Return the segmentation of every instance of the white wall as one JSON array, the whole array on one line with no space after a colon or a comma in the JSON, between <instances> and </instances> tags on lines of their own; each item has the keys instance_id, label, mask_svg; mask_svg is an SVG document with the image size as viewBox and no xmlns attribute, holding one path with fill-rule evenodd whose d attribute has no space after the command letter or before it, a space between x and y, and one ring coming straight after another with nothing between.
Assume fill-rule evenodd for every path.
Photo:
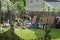
<instances>
[{"instance_id":1,"label":"white wall","mask_svg":"<svg viewBox=\"0 0 60 40\"><path fill-rule=\"evenodd\" d=\"M34 2L30 3L31 0L27 0L26 1L26 10L35 11L41 11L42 9L43 7L44 9L44 0L38 0L38 2L35 1L37 0L32 0Z\"/></svg>"}]
</instances>

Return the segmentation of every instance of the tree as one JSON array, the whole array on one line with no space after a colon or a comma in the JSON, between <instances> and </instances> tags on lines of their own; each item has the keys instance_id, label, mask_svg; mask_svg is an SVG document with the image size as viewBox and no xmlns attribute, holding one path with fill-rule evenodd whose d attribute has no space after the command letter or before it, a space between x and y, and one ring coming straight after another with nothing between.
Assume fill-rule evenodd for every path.
<instances>
[{"instance_id":1,"label":"tree","mask_svg":"<svg viewBox=\"0 0 60 40\"><path fill-rule=\"evenodd\" d=\"M25 6L26 6L26 2L27 1L23 0Z\"/></svg>"},{"instance_id":2,"label":"tree","mask_svg":"<svg viewBox=\"0 0 60 40\"><path fill-rule=\"evenodd\" d=\"M1 12L1 0L0 1L0 14Z\"/></svg>"},{"instance_id":3,"label":"tree","mask_svg":"<svg viewBox=\"0 0 60 40\"><path fill-rule=\"evenodd\" d=\"M15 4L15 2L20 1L18 0L9 0Z\"/></svg>"},{"instance_id":4,"label":"tree","mask_svg":"<svg viewBox=\"0 0 60 40\"><path fill-rule=\"evenodd\" d=\"M0 1L0 12L1 10L1 0Z\"/></svg>"},{"instance_id":5,"label":"tree","mask_svg":"<svg viewBox=\"0 0 60 40\"><path fill-rule=\"evenodd\" d=\"M1 13L1 0L0 1L0 15ZM1 22L1 17L0 19L0 24Z\"/></svg>"},{"instance_id":6,"label":"tree","mask_svg":"<svg viewBox=\"0 0 60 40\"><path fill-rule=\"evenodd\" d=\"M9 0L12 2L17 5L17 10L20 11L25 10L25 0Z\"/></svg>"},{"instance_id":7,"label":"tree","mask_svg":"<svg viewBox=\"0 0 60 40\"><path fill-rule=\"evenodd\" d=\"M9 0L3 0L1 6L2 4L1 10L2 8L2 12L8 12L8 10L12 11L16 9L15 4L14 4ZM9 10L8 8L9 6Z\"/></svg>"},{"instance_id":8,"label":"tree","mask_svg":"<svg viewBox=\"0 0 60 40\"><path fill-rule=\"evenodd\" d=\"M3 13L8 12L9 9L10 13L17 14L18 14L22 11L25 11L25 6L23 0L3 0L0 2L2 2L1 6L1 10Z\"/></svg>"}]
</instances>

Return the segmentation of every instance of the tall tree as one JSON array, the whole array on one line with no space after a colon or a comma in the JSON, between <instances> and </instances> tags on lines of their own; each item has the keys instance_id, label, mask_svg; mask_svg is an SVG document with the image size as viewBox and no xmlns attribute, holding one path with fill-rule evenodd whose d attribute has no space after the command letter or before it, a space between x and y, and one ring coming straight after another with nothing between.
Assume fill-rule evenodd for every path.
<instances>
[{"instance_id":1,"label":"tall tree","mask_svg":"<svg viewBox=\"0 0 60 40\"><path fill-rule=\"evenodd\" d=\"M18 1L20 0L9 0L14 3Z\"/></svg>"},{"instance_id":2,"label":"tall tree","mask_svg":"<svg viewBox=\"0 0 60 40\"><path fill-rule=\"evenodd\" d=\"M25 0L9 0L12 2L17 5L17 10L21 11L19 10L25 10Z\"/></svg>"},{"instance_id":3,"label":"tall tree","mask_svg":"<svg viewBox=\"0 0 60 40\"><path fill-rule=\"evenodd\" d=\"M1 12L1 0L0 1L0 14Z\"/></svg>"},{"instance_id":4,"label":"tall tree","mask_svg":"<svg viewBox=\"0 0 60 40\"><path fill-rule=\"evenodd\" d=\"M15 4L14 4L9 0L3 0L2 3L2 7L1 8L3 12L8 12L8 10L12 11L12 13L14 9L15 11L17 9ZM9 10L8 8L9 6Z\"/></svg>"},{"instance_id":5,"label":"tall tree","mask_svg":"<svg viewBox=\"0 0 60 40\"><path fill-rule=\"evenodd\" d=\"M0 1L0 15L1 13L1 0ZM1 15L0 17L0 24L1 22Z\"/></svg>"},{"instance_id":6,"label":"tall tree","mask_svg":"<svg viewBox=\"0 0 60 40\"><path fill-rule=\"evenodd\" d=\"M26 2L27 1L23 0L25 6L26 6Z\"/></svg>"}]
</instances>

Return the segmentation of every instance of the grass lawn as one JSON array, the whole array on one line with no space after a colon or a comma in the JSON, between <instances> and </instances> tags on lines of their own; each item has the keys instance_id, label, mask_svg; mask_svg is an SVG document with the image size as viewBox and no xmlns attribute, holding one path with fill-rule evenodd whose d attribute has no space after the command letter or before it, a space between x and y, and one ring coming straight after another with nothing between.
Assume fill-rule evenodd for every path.
<instances>
[{"instance_id":1,"label":"grass lawn","mask_svg":"<svg viewBox=\"0 0 60 40\"><path fill-rule=\"evenodd\" d=\"M52 40L60 40L60 29L53 29L51 32L51 36Z\"/></svg>"},{"instance_id":2,"label":"grass lawn","mask_svg":"<svg viewBox=\"0 0 60 40\"><path fill-rule=\"evenodd\" d=\"M16 36L23 39L28 40L34 39L34 40L38 38L44 38L45 32L44 30L31 29L17 29L17 27L14 31L15 36ZM52 29L50 33L51 35L51 39L54 40L60 40L60 29ZM15 37L13 36L13 38L17 38Z\"/></svg>"},{"instance_id":3,"label":"grass lawn","mask_svg":"<svg viewBox=\"0 0 60 40\"><path fill-rule=\"evenodd\" d=\"M26 30L19 29L15 29L15 33L20 37L26 40L32 39L43 38L45 33L43 30L39 30L33 29L24 29Z\"/></svg>"},{"instance_id":4,"label":"grass lawn","mask_svg":"<svg viewBox=\"0 0 60 40\"><path fill-rule=\"evenodd\" d=\"M39 38L44 37L45 33L44 30L42 30L30 29L32 30L28 29L24 30L20 29L15 29L15 33L20 37L27 40L28 39L35 39ZM60 40L60 29L52 29L52 31L50 32L52 40Z\"/></svg>"}]
</instances>

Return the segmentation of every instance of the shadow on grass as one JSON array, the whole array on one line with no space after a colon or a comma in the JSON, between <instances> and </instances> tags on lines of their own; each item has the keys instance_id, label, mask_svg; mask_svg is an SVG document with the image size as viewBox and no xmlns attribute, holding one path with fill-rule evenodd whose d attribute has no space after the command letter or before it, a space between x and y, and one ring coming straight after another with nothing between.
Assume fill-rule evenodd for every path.
<instances>
[{"instance_id":1,"label":"shadow on grass","mask_svg":"<svg viewBox=\"0 0 60 40\"><path fill-rule=\"evenodd\" d=\"M57 39L60 38L60 29L52 29L50 33L51 35L52 40L53 39Z\"/></svg>"},{"instance_id":2,"label":"shadow on grass","mask_svg":"<svg viewBox=\"0 0 60 40\"><path fill-rule=\"evenodd\" d=\"M0 33L0 40L22 40L24 39L14 33L14 29L9 29L9 30L3 33ZM36 35L37 39L43 39L45 34L45 31L43 30L33 29L29 29L34 32L34 35ZM56 39L60 38L60 29L53 29L51 32L51 37L52 39ZM24 34L28 37L26 33L23 33L24 36ZM30 36L32 37L31 34ZM21 30L20 32L22 32ZM25 32L24 30L23 32ZM27 31L26 30L26 32L27 32ZM29 34L29 33L28 32L28 34Z\"/></svg>"},{"instance_id":3,"label":"shadow on grass","mask_svg":"<svg viewBox=\"0 0 60 40\"><path fill-rule=\"evenodd\" d=\"M44 38L45 33L44 30L32 29L31 29L35 34L38 40L43 40Z\"/></svg>"},{"instance_id":4,"label":"shadow on grass","mask_svg":"<svg viewBox=\"0 0 60 40\"><path fill-rule=\"evenodd\" d=\"M60 29L52 29L50 33L51 35L51 39L59 39L60 40ZM42 30L33 29L32 31L34 32L38 39L43 38L44 38L45 32L46 31Z\"/></svg>"},{"instance_id":5,"label":"shadow on grass","mask_svg":"<svg viewBox=\"0 0 60 40\"><path fill-rule=\"evenodd\" d=\"M14 33L14 29L9 29L8 31L1 33L0 34L0 40L24 40L18 36Z\"/></svg>"}]
</instances>

